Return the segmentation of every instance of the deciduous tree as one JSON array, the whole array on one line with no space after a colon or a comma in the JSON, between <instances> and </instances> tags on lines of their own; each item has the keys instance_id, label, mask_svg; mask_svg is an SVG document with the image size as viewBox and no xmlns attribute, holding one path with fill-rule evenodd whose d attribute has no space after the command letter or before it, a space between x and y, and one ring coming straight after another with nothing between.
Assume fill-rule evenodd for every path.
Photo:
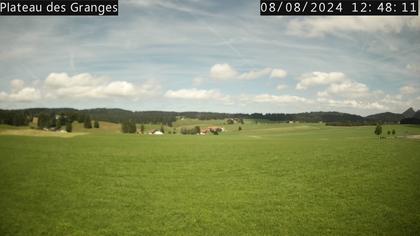
<instances>
[{"instance_id":1,"label":"deciduous tree","mask_svg":"<svg viewBox=\"0 0 420 236\"><path fill-rule=\"evenodd\" d=\"M377 136L378 135L379 138L382 133L382 126L379 124L377 124L377 125L374 132Z\"/></svg>"}]
</instances>

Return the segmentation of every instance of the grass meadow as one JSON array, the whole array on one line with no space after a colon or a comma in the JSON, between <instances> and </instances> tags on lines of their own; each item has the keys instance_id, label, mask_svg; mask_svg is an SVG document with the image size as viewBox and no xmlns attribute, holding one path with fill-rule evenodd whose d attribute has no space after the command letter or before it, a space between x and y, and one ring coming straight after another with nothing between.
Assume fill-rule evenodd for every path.
<instances>
[{"instance_id":1,"label":"grass meadow","mask_svg":"<svg viewBox=\"0 0 420 236\"><path fill-rule=\"evenodd\" d=\"M172 135L156 136L118 133L119 126L105 123L97 130L88 130L75 126L73 134L83 134L66 138L44 135L20 135L18 131L11 132L7 126L0 127L0 235L379 235L420 235L420 139L407 139L405 136L420 134L420 127L396 125L384 127L384 131L395 129L398 137L381 139L373 134L374 127L328 127L322 124L259 124L247 121L238 132L238 125L224 125L228 130L220 135L202 136ZM193 121L178 121L174 126L197 125L208 125L208 122L193 124Z\"/></svg>"}]
</instances>

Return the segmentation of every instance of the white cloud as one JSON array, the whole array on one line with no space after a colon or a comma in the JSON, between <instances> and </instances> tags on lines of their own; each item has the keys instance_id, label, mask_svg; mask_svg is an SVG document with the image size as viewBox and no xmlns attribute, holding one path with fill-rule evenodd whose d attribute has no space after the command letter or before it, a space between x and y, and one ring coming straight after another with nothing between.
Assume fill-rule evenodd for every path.
<instances>
[{"instance_id":1,"label":"white cloud","mask_svg":"<svg viewBox=\"0 0 420 236\"><path fill-rule=\"evenodd\" d=\"M414 106L413 103L413 101L409 100L402 100L402 95L390 95L388 94L380 98L378 98L375 100L381 103L386 104L388 105L386 106L392 107L394 111L399 111L404 110L410 107Z\"/></svg>"},{"instance_id":2,"label":"white cloud","mask_svg":"<svg viewBox=\"0 0 420 236\"><path fill-rule=\"evenodd\" d=\"M31 102L37 100L38 100L41 98L41 94L39 90L34 88L28 87L26 87L14 93L9 94L9 100L13 101L22 102Z\"/></svg>"},{"instance_id":3,"label":"white cloud","mask_svg":"<svg viewBox=\"0 0 420 236\"><path fill-rule=\"evenodd\" d=\"M377 110L384 111L388 109L386 106L378 102L372 102L356 100L355 99L349 100L348 99L344 100L336 100L332 99L318 98L317 101L321 104L328 106L332 108L350 108L366 110Z\"/></svg>"},{"instance_id":4,"label":"white cloud","mask_svg":"<svg viewBox=\"0 0 420 236\"><path fill-rule=\"evenodd\" d=\"M365 84L349 80L347 80L339 83L334 83L329 86L324 92L320 92L319 91L318 96L329 96L333 95L345 97L361 97L369 95L369 89Z\"/></svg>"},{"instance_id":5,"label":"white cloud","mask_svg":"<svg viewBox=\"0 0 420 236\"><path fill-rule=\"evenodd\" d=\"M287 72L285 70L281 69L273 69L271 72L271 73L270 77L273 78L283 78L287 76Z\"/></svg>"},{"instance_id":6,"label":"white cloud","mask_svg":"<svg viewBox=\"0 0 420 236\"><path fill-rule=\"evenodd\" d=\"M8 94L2 91L0 91L0 102L3 101L7 101L8 97Z\"/></svg>"},{"instance_id":7,"label":"white cloud","mask_svg":"<svg viewBox=\"0 0 420 236\"><path fill-rule=\"evenodd\" d=\"M270 75L272 71L272 69L270 68L263 68L265 69L257 70L253 70L248 72L242 73L242 74L238 76L238 79L243 80L253 80L261 77Z\"/></svg>"},{"instance_id":8,"label":"white cloud","mask_svg":"<svg viewBox=\"0 0 420 236\"><path fill-rule=\"evenodd\" d=\"M132 83L125 81L111 81L104 77L97 77L87 73L79 74L71 76L65 73L51 73L44 82L46 97L51 98L61 97L72 98L98 98L123 97L138 98L145 95L150 95L155 93L160 90L160 85L155 82L147 82L142 85L135 85Z\"/></svg>"},{"instance_id":9,"label":"white cloud","mask_svg":"<svg viewBox=\"0 0 420 236\"><path fill-rule=\"evenodd\" d=\"M143 83L139 85L136 85L135 87L137 95L138 96L155 96L161 94L162 87L159 81L155 80L148 80Z\"/></svg>"},{"instance_id":10,"label":"white cloud","mask_svg":"<svg viewBox=\"0 0 420 236\"><path fill-rule=\"evenodd\" d=\"M268 67L266 68L240 73L233 67L228 64L215 64L210 70L210 77L217 80L254 80L263 77L280 78L284 78L287 74L286 70L280 69L273 69Z\"/></svg>"},{"instance_id":11,"label":"white cloud","mask_svg":"<svg viewBox=\"0 0 420 236\"><path fill-rule=\"evenodd\" d=\"M218 91L216 90L208 90L192 88L193 89L190 89L168 90L164 95L164 97L169 98L182 99L203 100L215 100L226 101L230 98L229 97L224 95Z\"/></svg>"},{"instance_id":12,"label":"white cloud","mask_svg":"<svg viewBox=\"0 0 420 236\"><path fill-rule=\"evenodd\" d=\"M30 102L35 101L41 99L41 94L40 90L37 89L32 87L25 87L25 85L24 81L20 80L12 80L11 82L10 80L11 92L7 93L3 91L0 92L0 101L21 102Z\"/></svg>"},{"instance_id":13,"label":"white cloud","mask_svg":"<svg viewBox=\"0 0 420 236\"><path fill-rule=\"evenodd\" d=\"M239 73L232 67L228 64L215 64L210 70L210 77L217 80L223 80L234 79Z\"/></svg>"},{"instance_id":14,"label":"white cloud","mask_svg":"<svg viewBox=\"0 0 420 236\"><path fill-rule=\"evenodd\" d=\"M400 88L400 92L405 95L409 95L413 94L417 92L417 88L416 88L412 86L404 86Z\"/></svg>"},{"instance_id":15,"label":"white cloud","mask_svg":"<svg viewBox=\"0 0 420 236\"><path fill-rule=\"evenodd\" d=\"M23 89L25 85L24 81L23 80L15 79L11 81L10 84L12 91L18 91Z\"/></svg>"},{"instance_id":16,"label":"white cloud","mask_svg":"<svg viewBox=\"0 0 420 236\"><path fill-rule=\"evenodd\" d=\"M99 87L99 90L103 90L97 92L101 92L106 96L119 96L123 97L128 96L133 96L136 94L136 90L134 85L128 82L124 81L114 81L102 87Z\"/></svg>"},{"instance_id":17,"label":"white cloud","mask_svg":"<svg viewBox=\"0 0 420 236\"><path fill-rule=\"evenodd\" d=\"M141 84L135 84L125 81L111 81L104 77L96 77L86 73L70 76L65 73L52 73L43 81L41 89L33 87L26 87L23 80L14 80L10 81L10 85L11 89L9 93L0 90L0 101L17 102L30 102L39 100L43 98L48 99L62 99L69 98L73 99L86 98L130 98L136 100L143 97L158 95L161 91L161 87L160 83L154 80L149 80ZM40 83L33 83L35 86Z\"/></svg>"},{"instance_id":18,"label":"white cloud","mask_svg":"<svg viewBox=\"0 0 420 236\"><path fill-rule=\"evenodd\" d=\"M342 32L368 32L373 33L377 32L392 33L398 33L405 28L416 31L420 29L420 19L417 17L370 17L348 16L340 17L327 17L301 18L292 20L289 22L287 32L292 35L298 35L308 37L322 37L328 34L334 34Z\"/></svg>"},{"instance_id":19,"label":"white cloud","mask_svg":"<svg viewBox=\"0 0 420 236\"><path fill-rule=\"evenodd\" d=\"M259 94L261 95L257 95L250 98L251 101L259 103L274 103L278 104L289 103L305 103L310 102L309 100L303 97L296 96L290 95L283 95L277 96L279 95L263 94Z\"/></svg>"},{"instance_id":20,"label":"white cloud","mask_svg":"<svg viewBox=\"0 0 420 236\"><path fill-rule=\"evenodd\" d=\"M328 73L324 72L314 72L310 73L304 74L299 78L300 82L296 85L296 89L301 90L305 90L311 87L319 85L325 85L330 84L335 82L344 81L345 77L344 73L338 72L332 72Z\"/></svg>"}]
</instances>

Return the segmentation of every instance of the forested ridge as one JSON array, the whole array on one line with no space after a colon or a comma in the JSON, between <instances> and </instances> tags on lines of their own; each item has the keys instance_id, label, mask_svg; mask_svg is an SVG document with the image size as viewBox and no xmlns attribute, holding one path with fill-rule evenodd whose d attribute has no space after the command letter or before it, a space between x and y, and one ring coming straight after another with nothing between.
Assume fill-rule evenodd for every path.
<instances>
[{"instance_id":1,"label":"forested ridge","mask_svg":"<svg viewBox=\"0 0 420 236\"><path fill-rule=\"evenodd\" d=\"M420 117L420 111L415 112L412 117L406 117L407 112L400 114L387 112L364 117L359 115L337 112L310 112L289 114L283 113L253 113L249 114L243 113L191 112L152 111L131 111L122 109L112 108L81 109L81 110L70 108L28 108L30 109L7 110L0 109L0 123L17 126L27 125L32 121L34 117L42 117L47 121L46 117L50 117L51 121L60 117L71 122L75 121L82 122L88 118L94 120L104 121L116 123L120 123L128 121L136 123L143 123L170 125L180 117L204 120L233 118L246 119L252 119L256 121L267 122L286 122L290 121L299 122L324 122L330 125L366 125L378 123L415 123L419 121Z\"/></svg>"}]
</instances>

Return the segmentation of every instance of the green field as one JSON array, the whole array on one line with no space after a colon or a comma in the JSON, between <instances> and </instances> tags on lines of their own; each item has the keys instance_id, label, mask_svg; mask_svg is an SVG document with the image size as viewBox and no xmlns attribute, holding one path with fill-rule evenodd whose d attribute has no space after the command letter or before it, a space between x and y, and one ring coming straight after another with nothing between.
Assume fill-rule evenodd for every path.
<instances>
[{"instance_id":1,"label":"green field","mask_svg":"<svg viewBox=\"0 0 420 236\"><path fill-rule=\"evenodd\" d=\"M102 129L89 131L75 126L75 133L85 134L64 138L57 136L49 137L6 132L0 135L0 235L378 235L420 235L420 139L410 139L405 136L420 134L420 126L385 126L384 131L395 129L398 137L379 138L373 134L374 127L328 127L321 124L258 124L248 121L240 132L237 125L224 125L228 130L220 135L199 136L169 135L158 136L125 134L118 133L119 127L108 124ZM195 125L192 121L177 121L174 126ZM221 120L214 123L223 125ZM3 131L9 127L1 126ZM205 122L198 125L210 125Z\"/></svg>"}]
</instances>

